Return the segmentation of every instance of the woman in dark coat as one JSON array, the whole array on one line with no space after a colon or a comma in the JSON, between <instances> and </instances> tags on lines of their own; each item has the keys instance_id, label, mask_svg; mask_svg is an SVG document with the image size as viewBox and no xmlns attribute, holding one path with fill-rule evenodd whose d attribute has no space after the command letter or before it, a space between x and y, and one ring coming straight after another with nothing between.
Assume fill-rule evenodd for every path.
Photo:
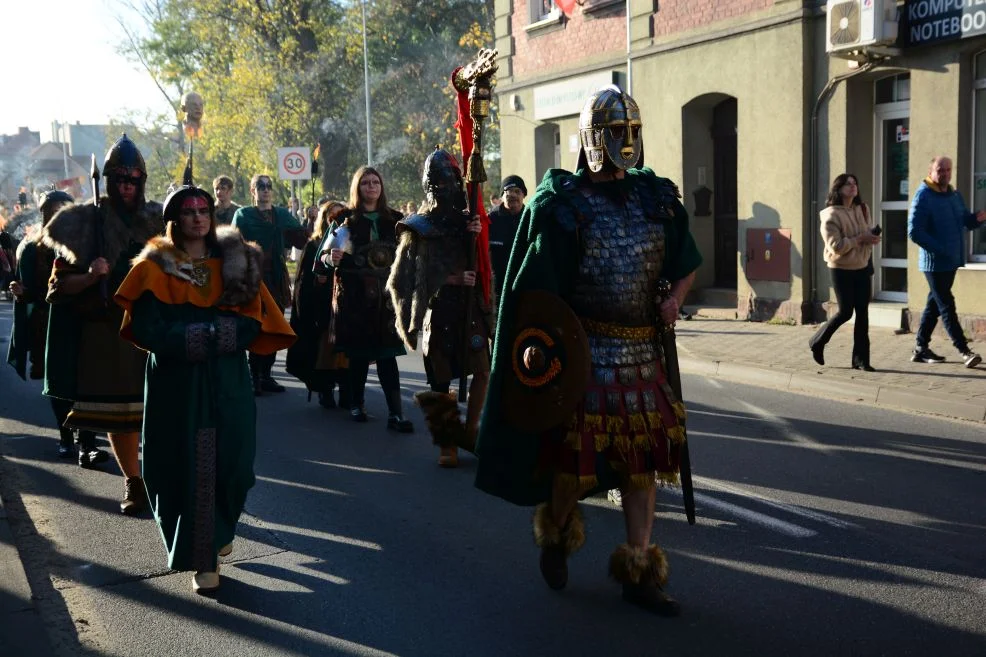
<instances>
[{"instance_id":1,"label":"woman in dark coat","mask_svg":"<svg viewBox=\"0 0 986 657\"><path fill-rule=\"evenodd\" d=\"M365 386L370 362L376 361L378 375L388 406L388 429L404 433L413 432L413 424L403 416L397 356L404 355L406 351L396 329L395 311L385 285L395 256L397 242L395 228L402 215L388 206L381 174L371 167L362 165L354 174L350 190L349 209L351 213L339 228L329 233L320 249L320 259L334 270L333 313L333 332L337 349L345 353L349 360L351 395L351 418L358 422L368 421L364 403Z\"/></svg>"},{"instance_id":2,"label":"woman in dark coat","mask_svg":"<svg viewBox=\"0 0 986 657\"><path fill-rule=\"evenodd\" d=\"M299 339L287 352L286 371L303 382L310 392L316 392L322 406L330 409L350 407L348 372L348 361L345 356L335 351L329 326L332 315L332 272L315 256L326 234L338 226L337 222L346 210L345 204L339 201L326 201L319 208L312 235L302 253L294 281L290 323ZM334 395L334 388L339 384L339 400L337 405Z\"/></svg>"}]
</instances>

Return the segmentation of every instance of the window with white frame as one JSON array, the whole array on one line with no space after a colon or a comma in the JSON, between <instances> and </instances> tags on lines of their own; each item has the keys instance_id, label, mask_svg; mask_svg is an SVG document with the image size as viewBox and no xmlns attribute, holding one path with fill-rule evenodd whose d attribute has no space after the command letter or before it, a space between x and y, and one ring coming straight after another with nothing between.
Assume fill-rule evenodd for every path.
<instances>
[{"instance_id":1,"label":"window with white frame","mask_svg":"<svg viewBox=\"0 0 986 657\"><path fill-rule=\"evenodd\" d=\"M974 63L975 72L974 97L974 166L972 204L973 210L986 209L986 50L976 55ZM986 226L970 233L968 258L970 262L986 263Z\"/></svg>"},{"instance_id":2,"label":"window with white frame","mask_svg":"<svg viewBox=\"0 0 986 657\"><path fill-rule=\"evenodd\" d=\"M529 0L530 22L535 23L544 20L554 18L559 14L559 10L556 6L554 0Z\"/></svg>"}]
</instances>

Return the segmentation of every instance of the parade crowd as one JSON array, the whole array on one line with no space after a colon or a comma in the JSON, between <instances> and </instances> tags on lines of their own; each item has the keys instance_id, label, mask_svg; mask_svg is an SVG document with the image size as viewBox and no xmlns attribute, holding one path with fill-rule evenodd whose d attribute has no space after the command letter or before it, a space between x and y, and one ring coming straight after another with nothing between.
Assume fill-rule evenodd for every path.
<instances>
[{"instance_id":1,"label":"parade crowd","mask_svg":"<svg viewBox=\"0 0 986 657\"><path fill-rule=\"evenodd\" d=\"M640 112L630 95L610 85L589 96L580 117L580 148L577 172L549 169L528 202L525 181L508 175L495 191L503 200L490 214L469 193L458 158L437 146L422 165L423 202L405 213L391 207L381 171L364 165L353 174L348 199L325 199L300 216L274 204L274 182L264 173L251 177L249 206L233 204L234 180L220 175L210 191L195 185L190 175L159 204L145 198L147 167L138 148L125 134L112 146L104 161L105 195L78 206L64 191L46 191L38 201L43 230L18 248L14 281L15 319L9 361L23 378L42 379L60 436L59 455L92 469L110 460L95 438L104 433L124 478L120 512L131 516L151 511L164 539L169 568L193 572L192 589L205 594L220 587L220 558L232 552L237 522L254 479L257 397L286 391L271 373L278 352L286 349L286 367L326 409L338 409L354 422L369 422L364 400L369 368L374 363L387 406L386 430L407 434L416 430L402 402L398 357L414 349L422 353L429 388L415 396L443 467L456 467L462 449L477 455L476 487L517 505L534 506L533 531L546 584L557 591L568 585L568 557L584 543L586 532L577 501L598 491L619 490L628 533L607 564L626 601L662 616L680 614L679 604L665 592L669 569L664 551L652 540L656 489L678 484L686 446L685 407L661 341L676 320L701 262L676 185L644 166ZM822 327L810 346L818 362L834 330L857 312L853 366L870 368L865 319L871 245L880 242L858 202L855 176L837 177L822 228L840 306L840 316ZM948 280L932 266L927 324L942 316L949 328L955 308L943 302ZM491 70L480 60L453 76L458 95ZM929 332L923 319L914 358L930 359ZM944 194L948 177L933 172L928 193ZM297 271L291 281L285 253L297 249ZM953 335L968 364L976 356ZM986 217L961 215L969 229Z\"/></svg>"}]
</instances>

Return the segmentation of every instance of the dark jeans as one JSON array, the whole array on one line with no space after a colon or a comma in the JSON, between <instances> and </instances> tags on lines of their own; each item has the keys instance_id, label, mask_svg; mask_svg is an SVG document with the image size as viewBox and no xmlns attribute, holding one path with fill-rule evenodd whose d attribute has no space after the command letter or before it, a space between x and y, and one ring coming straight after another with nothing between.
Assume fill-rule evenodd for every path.
<instances>
[{"instance_id":1,"label":"dark jeans","mask_svg":"<svg viewBox=\"0 0 986 657\"><path fill-rule=\"evenodd\" d=\"M379 381L387 402L389 413L393 415L402 415L402 408L400 390L399 372L396 357L391 357L377 360L376 364ZM356 408L363 408L365 400L365 388L370 361L350 358L349 369L351 392L351 407Z\"/></svg>"},{"instance_id":2,"label":"dark jeans","mask_svg":"<svg viewBox=\"0 0 986 657\"><path fill-rule=\"evenodd\" d=\"M826 345L836 330L856 314L852 355L852 364L870 364L870 344L868 334L868 306L871 296L871 275L867 269L847 270L834 268L830 270L838 305L838 313L820 327L810 341L812 347Z\"/></svg>"},{"instance_id":3,"label":"dark jeans","mask_svg":"<svg viewBox=\"0 0 986 657\"><path fill-rule=\"evenodd\" d=\"M925 307L920 320L915 343L920 350L928 347L939 317L941 317L943 325L953 344L958 351L963 353L968 350L968 343L958 319L954 297L951 290L956 274L955 270L946 272L924 272L925 276L930 288Z\"/></svg>"}]
</instances>

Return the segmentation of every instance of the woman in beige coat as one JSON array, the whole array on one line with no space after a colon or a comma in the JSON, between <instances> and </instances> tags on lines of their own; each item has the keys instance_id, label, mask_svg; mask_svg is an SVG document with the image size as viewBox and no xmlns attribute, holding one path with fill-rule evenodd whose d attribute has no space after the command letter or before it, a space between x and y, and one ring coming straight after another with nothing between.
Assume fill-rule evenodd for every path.
<instances>
[{"instance_id":1,"label":"woman in beige coat","mask_svg":"<svg viewBox=\"0 0 986 657\"><path fill-rule=\"evenodd\" d=\"M857 177L844 172L835 178L827 199L826 207L820 212L820 229L824 244L824 256L831 273L838 306L838 313L821 326L809 342L814 360L824 366L824 348L837 329L856 314L851 365L855 369L874 371L870 364L870 345L868 335L868 306L871 296L871 280L873 272L871 258L873 246L880 242L879 229L871 226L868 208L860 199Z\"/></svg>"}]
</instances>

